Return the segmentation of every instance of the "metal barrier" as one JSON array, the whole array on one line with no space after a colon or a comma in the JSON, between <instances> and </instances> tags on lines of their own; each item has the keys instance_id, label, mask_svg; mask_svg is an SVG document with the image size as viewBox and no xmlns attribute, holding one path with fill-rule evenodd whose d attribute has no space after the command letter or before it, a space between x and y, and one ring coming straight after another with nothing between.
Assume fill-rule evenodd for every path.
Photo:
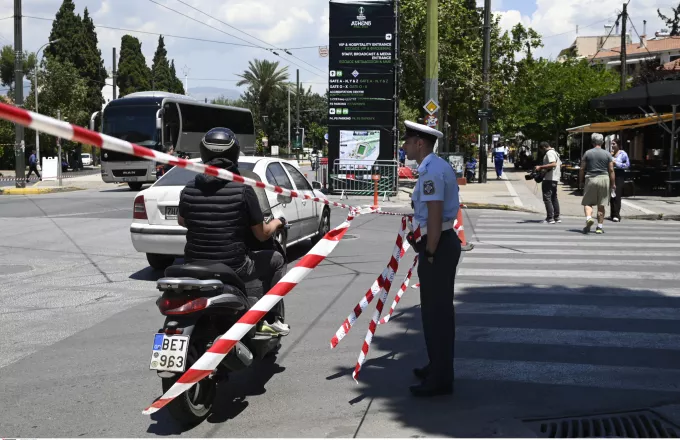
<instances>
[{"instance_id":1,"label":"metal barrier","mask_svg":"<svg viewBox=\"0 0 680 440\"><path fill-rule=\"evenodd\" d=\"M396 196L398 191L398 161L394 160L358 160L344 161L341 159L335 159L329 178L330 190L332 194L341 194L341 193L364 196L370 196L374 194L374 183L373 176L377 174L380 176L378 183L378 191L380 195Z\"/></svg>"}]
</instances>

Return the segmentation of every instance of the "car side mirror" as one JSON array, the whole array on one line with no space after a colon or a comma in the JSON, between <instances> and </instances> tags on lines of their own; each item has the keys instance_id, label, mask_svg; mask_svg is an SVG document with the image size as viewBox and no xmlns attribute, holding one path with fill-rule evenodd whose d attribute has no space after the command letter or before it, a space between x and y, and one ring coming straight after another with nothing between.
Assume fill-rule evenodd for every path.
<instances>
[{"instance_id":1,"label":"car side mirror","mask_svg":"<svg viewBox=\"0 0 680 440\"><path fill-rule=\"evenodd\" d=\"M292 202L292 197L288 196L285 196L281 194L278 194L277 197L277 202L284 205L289 204Z\"/></svg>"},{"instance_id":2,"label":"car side mirror","mask_svg":"<svg viewBox=\"0 0 680 440\"><path fill-rule=\"evenodd\" d=\"M322 186L320 182L316 181L312 181L311 183L314 190L321 190L322 188Z\"/></svg>"}]
</instances>

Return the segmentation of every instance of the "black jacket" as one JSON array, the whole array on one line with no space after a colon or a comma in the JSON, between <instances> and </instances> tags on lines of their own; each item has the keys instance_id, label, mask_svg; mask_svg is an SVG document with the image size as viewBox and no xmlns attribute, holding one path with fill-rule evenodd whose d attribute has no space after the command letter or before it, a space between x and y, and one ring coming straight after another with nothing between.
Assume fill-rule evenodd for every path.
<instances>
[{"instance_id":1,"label":"black jacket","mask_svg":"<svg viewBox=\"0 0 680 440\"><path fill-rule=\"evenodd\" d=\"M184 218L187 232L184 258L186 262L201 260L221 262L237 270L245 264L248 248L247 243L252 243L252 234L251 227L265 221L254 189L248 186L210 176L200 174L182 190L179 206L179 215ZM227 159L215 159L206 163L239 174L236 166Z\"/></svg>"}]
</instances>

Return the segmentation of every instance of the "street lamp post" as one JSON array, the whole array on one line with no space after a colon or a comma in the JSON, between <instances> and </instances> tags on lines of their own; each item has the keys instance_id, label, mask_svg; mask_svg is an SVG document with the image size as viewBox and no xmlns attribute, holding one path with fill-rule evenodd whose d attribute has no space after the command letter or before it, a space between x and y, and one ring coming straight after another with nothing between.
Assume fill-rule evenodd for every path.
<instances>
[{"instance_id":1,"label":"street lamp post","mask_svg":"<svg viewBox=\"0 0 680 440\"><path fill-rule=\"evenodd\" d=\"M34 69L34 84L35 106L35 112L37 113L39 112L38 105L38 79L37 81L39 67L40 63L38 61ZM36 143L36 158L38 165L41 165L40 156L39 131L35 129ZM46 43L37 50L36 55L36 60L40 51L47 46L51 44L59 41L61 39L56 39Z\"/></svg>"}]
</instances>

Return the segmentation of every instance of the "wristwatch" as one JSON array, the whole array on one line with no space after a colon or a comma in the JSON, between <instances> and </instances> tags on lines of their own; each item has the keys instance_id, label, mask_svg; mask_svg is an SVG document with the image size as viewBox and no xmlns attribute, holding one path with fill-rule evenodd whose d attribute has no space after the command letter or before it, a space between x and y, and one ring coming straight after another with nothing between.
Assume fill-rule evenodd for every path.
<instances>
[{"instance_id":1,"label":"wristwatch","mask_svg":"<svg viewBox=\"0 0 680 440\"><path fill-rule=\"evenodd\" d=\"M433 264L434 260L434 254L430 253L426 248L424 252L427 259L430 264Z\"/></svg>"}]
</instances>

